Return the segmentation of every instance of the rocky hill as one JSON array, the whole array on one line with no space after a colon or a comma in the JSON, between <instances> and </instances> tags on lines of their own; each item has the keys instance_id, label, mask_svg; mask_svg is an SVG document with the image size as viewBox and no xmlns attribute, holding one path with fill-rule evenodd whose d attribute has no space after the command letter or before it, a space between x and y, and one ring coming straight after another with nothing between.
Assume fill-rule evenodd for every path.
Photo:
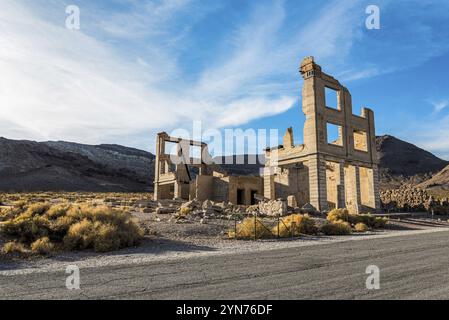
<instances>
[{"instance_id":1,"label":"rocky hill","mask_svg":"<svg viewBox=\"0 0 449 320\"><path fill-rule=\"evenodd\" d=\"M438 189L449 190L449 165L442 170L436 174L431 178L418 185L418 187L425 189Z\"/></svg>"},{"instance_id":2,"label":"rocky hill","mask_svg":"<svg viewBox=\"0 0 449 320\"><path fill-rule=\"evenodd\" d=\"M101 145L95 146L64 142L47 142L19 141L0 138L0 190L5 191L137 191L152 190L154 156L148 152L116 145Z\"/></svg>"},{"instance_id":3,"label":"rocky hill","mask_svg":"<svg viewBox=\"0 0 449 320\"><path fill-rule=\"evenodd\" d=\"M154 175L154 155L148 152L117 145L87 145L61 141L41 142L9 140L4 138L0 138L0 191L152 191ZM416 184L425 183L421 185L427 187L438 184L449 186L449 167L431 179L432 175L445 168L449 163L420 148L391 136L385 135L376 138L380 164L381 189L394 188L405 182ZM214 159L223 161L221 167L230 174L241 175L258 175L263 165L263 156L254 164L249 164L247 154L244 158L244 164L236 164L236 157L222 157ZM226 164L228 161L235 164Z\"/></svg>"},{"instance_id":4,"label":"rocky hill","mask_svg":"<svg viewBox=\"0 0 449 320\"><path fill-rule=\"evenodd\" d=\"M381 188L394 188L405 182L413 184L418 184L431 178L433 174L437 173L449 164L449 162L441 159L431 153L420 148L410 143L401 140L389 135L376 137L376 143L379 159L379 171L381 183Z\"/></svg>"}]
</instances>

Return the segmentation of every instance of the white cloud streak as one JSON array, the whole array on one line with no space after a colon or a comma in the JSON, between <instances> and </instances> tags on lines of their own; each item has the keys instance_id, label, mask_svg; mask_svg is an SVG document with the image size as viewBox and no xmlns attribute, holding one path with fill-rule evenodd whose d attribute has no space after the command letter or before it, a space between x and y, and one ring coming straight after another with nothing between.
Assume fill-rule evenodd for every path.
<instances>
[{"instance_id":1,"label":"white cloud streak","mask_svg":"<svg viewBox=\"0 0 449 320\"><path fill-rule=\"evenodd\" d=\"M159 74L166 72L166 66L139 59L135 61L123 59L108 46L81 32L75 32L65 29L63 24L59 25L43 20L20 2L5 1L0 4L0 67L2 71L0 75L0 135L13 138L44 139L64 139L90 143L109 141L111 137L133 135L141 131L168 129L196 120L203 120L218 126L238 125L259 117L285 111L295 102L293 97L273 97L260 96L254 99L234 99L222 102L217 99L221 92L214 95L203 94L201 89L194 88L196 94L186 94L191 86L174 82L171 91L158 86ZM157 11L159 16L175 7L169 6ZM172 70L171 77L177 77L176 70ZM146 74L150 69L153 75Z\"/></svg>"},{"instance_id":2,"label":"white cloud streak","mask_svg":"<svg viewBox=\"0 0 449 320\"><path fill-rule=\"evenodd\" d=\"M449 100L441 100L439 101L432 101L431 104L432 104L434 108L434 112L437 113L438 113L444 109L449 106Z\"/></svg>"}]
</instances>

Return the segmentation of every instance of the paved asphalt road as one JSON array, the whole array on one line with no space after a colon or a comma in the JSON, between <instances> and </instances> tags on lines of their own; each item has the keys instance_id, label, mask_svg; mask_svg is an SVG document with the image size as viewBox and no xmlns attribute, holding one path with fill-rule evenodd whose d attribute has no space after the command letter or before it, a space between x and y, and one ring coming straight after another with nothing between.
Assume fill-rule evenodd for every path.
<instances>
[{"instance_id":1,"label":"paved asphalt road","mask_svg":"<svg viewBox=\"0 0 449 320\"><path fill-rule=\"evenodd\" d=\"M177 261L148 263L139 265L115 266L85 269L81 269L81 291L68 291L65 286L66 275L64 270L57 272L9 276L0 276L0 299L63 299L67 298L82 299L93 298L116 299L330 299L447 299L449 295L449 231L442 232L368 240L352 241L314 246L221 256L200 257ZM365 272L368 265L377 265L380 269L380 290L367 290L365 284L367 276Z\"/></svg>"}]
</instances>

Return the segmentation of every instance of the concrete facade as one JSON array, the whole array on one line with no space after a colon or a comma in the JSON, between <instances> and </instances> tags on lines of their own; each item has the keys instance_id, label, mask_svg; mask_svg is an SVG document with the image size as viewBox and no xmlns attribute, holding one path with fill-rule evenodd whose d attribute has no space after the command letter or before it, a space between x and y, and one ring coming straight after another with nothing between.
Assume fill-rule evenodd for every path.
<instances>
[{"instance_id":1,"label":"concrete facade","mask_svg":"<svg viewBox=\"0 0 449 320\"><path fill-rule=\"evenodd\" d=\"M310 203L319 211L326 211L336 208L348 208L350 212L356 213L380 210L380 204L378 178L378 164L375 141L374 113L371 109L363 108L360 116L354 115L352 109L352 102L350 92L334 78L322 71L320 66L314 62L313 57L307 57L301 63L300 72L304 80L302 92L302 109L306 117L304 128L304 145L294 145L292 129L288 129L283 140L283 145L276 148L266 149L266 157L267 161L264 177L264 197L271 199L295 196L299 206ZM336 97L335 105L331 107L331 101L326 101L326 90L334 90ZM338 136L334 139L329 139L330 133L328 129L333 126L337 128Z\"/></svg>"}]
</instances>

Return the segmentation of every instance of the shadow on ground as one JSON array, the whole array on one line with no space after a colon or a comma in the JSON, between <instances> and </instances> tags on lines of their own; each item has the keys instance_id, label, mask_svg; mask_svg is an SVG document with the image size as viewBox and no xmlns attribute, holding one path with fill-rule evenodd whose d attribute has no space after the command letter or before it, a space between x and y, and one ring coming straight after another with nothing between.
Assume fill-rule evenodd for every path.
<instances>
[{"instance_id":1,"label":"shadow on ground","mask_svg":"<svg viewBox=\"0 0 449 320\"><path fill-rule=\"evenodd\" d=\"M129 256L146 254L158 256L169 252L208 252L216 251L216 248L202 245L196 245L191 243L169 239L161 238L147 238L137 247L126 248L113 252L97 253L92 250L68 252L68 251L59 252L52 256L46 257L40 257L34 256L26 258L18 256L4 257L0 257L0 271L17 270L30 267L30 262L33 262L41 260L49 260L61 262L73 262L80 261L91 258L107 256L111 257L115 256L119 257L124 256Z\"/></svg>"}]
</instances>

